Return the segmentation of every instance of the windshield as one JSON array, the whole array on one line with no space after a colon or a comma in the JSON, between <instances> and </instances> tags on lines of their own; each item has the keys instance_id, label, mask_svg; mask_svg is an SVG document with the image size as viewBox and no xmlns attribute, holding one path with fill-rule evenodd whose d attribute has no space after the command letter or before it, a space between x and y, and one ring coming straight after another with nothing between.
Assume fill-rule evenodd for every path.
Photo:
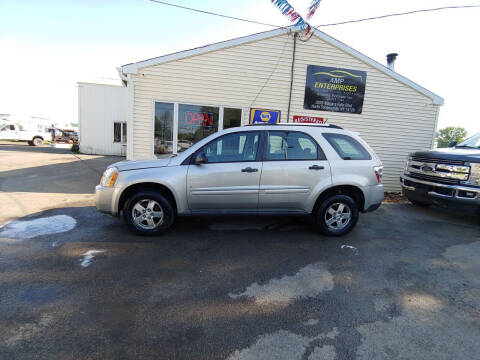
<instances>
[{"instance_id":1,"label":"windshield","mask_svg":"<svg viewBox=\"0 0 480 360\"><path fill-rule=\"evenodd\" d=\"M475 148L480 149L480 133L477 134L471 137L457 145L456 146L456 147L460 147Z\"/></svg>"}]
</instances>

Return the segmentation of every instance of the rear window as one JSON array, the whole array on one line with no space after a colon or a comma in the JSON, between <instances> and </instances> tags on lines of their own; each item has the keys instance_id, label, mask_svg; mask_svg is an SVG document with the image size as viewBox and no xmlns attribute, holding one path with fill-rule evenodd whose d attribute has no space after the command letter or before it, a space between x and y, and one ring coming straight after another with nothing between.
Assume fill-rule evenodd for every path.
<instances>
[{"instance_id":1,"label":"rear window","mask_svg":"<svg viewBox=\"0 0 480 360\"><path fill-rule=\"evenodd\" d=\"M334 133L323 133L323 135L330 144L335 150L342 159L347 160L371 160L371 157L369 153L358 141L351 137L347 135Z\"/></svg>"}]
</instances>

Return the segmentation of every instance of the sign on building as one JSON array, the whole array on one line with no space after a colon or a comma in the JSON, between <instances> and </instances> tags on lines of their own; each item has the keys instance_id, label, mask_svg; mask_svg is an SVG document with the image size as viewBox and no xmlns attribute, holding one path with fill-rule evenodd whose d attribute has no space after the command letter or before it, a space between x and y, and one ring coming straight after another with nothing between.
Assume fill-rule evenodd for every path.
<instances>
[{"instance_id":1,"label":"sign on building","mask_svg":"<svg viewBox=\"0 0 480 360\"><path fill-rule=\"evenodd\" d=\"M251 108L250 111L250 119L249 123L252 124L258 123L271 124L275 124L280 122L281 112L276 110L271 110Z\"/></svg>"},{"instance_id":2,"label":"sign on building","mask_svg":"<svg viewBox=\"0 0 480 360\"><path fill-rule=\"evenodd\" d=\"M294 115L293 118L293 122L296 123L307 123L320 124L324 124L326 120L325 118L321 117L306 116Z\"/></svg>"},{"instance_id":3,"label":"sign on building","mask_svg":"<svg viewBox=\"0 0 480 360\"><path fill-rule=\"evenodd\" d=\"M304 104L305 109L347 113L358 114L362 114L363 103L365 91L367 73L363 71L354 70L312 65L307 65L307 71Z\"/></svg>"}]
</instances>

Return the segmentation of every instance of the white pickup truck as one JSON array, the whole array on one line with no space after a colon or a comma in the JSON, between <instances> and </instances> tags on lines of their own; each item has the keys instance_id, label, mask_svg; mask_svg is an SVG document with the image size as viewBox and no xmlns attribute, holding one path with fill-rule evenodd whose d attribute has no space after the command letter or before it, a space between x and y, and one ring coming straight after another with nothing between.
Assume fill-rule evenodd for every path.
<instances>
[{"instance_id":1,"label":"white pickup truck","mask_svg":"<svg viewBox=\"0 0 480 360\"><path fill-rule=\"evenodd\" d=\"M6 123L0 124L0 140L19 141L27 141L29 145L33 146L37 146L42 145L44 140L51 136L47 129L43 127L43 126L31 129L24 129L23 125L16 123L8 122Z\"/></svg>"}]
</instances>

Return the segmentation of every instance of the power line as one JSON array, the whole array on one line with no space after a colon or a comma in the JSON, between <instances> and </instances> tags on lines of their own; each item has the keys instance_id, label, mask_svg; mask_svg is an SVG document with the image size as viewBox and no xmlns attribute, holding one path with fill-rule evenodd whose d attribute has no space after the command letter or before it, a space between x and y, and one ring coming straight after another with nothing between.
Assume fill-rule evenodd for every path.
<instances>
[{"instance_id":1,"label":"power line","mask_svg":"<svg viewBox=\"0 0 480 360\"><path fill-rule=\"evenodd\" d=\"M281 51L280 56L278 56L276 63L273 69L270 74L267 78L262 86L251 103L249 107L251 108L254 104L259 96L262 92L265 87L272 77L274 73L275 73L282 58L287 44L290 37L286 37Z\"/></svg>"},{"instance_id":2,"label":"power line","mask_svg":"<svg viewBox=\"0 0 480 360\"><path fill-rule=\"evenodd\" d=\"M479 8L480 4L475 5L470 5L448 6L435 8L414 10L411 11L395 13L377 16L345 21L341 22L325 24L321 24L315 27L316 28L321 27L334 26L368 21L391 17L401 16L413 14L418 13L430 12L444 10L474 8ZM149 1L164 5L201 13L225 18L240 21L245 22L277 28L284 28L288 26L281 26L257 21L248 19L235 17L218 13L188 7L167 2L158 0L149 0Z\"/></svg>"},{"instance_id":3,"label":"power line","mask_svg":"<svg viewBox=\"0 0 480 360\"><path fill-rule=\"evenodd\" d=\"M412 10L414 11L403 12L371 17L359 19L340 22L335 23L323 24L316 26L321 27L341 25L345 24L362 22L367 21L385 18L399 16L408 15L416 13L428 12L435 11L451 9L479 8L480 4L478 5L470 5L452 6L448 6L428 9Z\"/></svg>"},{"instance_id":4,"label":"power line","mask_svg":"<svg viewBox=\"0 0 480 360\"><path fill-rule=\"evenodd\" d=\"M213 15L225 18L251 23L268 26L278 28L285 27L287 26L280 26L256 21L242 18L235 17L217 13L192 8L179 5L166 2L157 0L149 0L149 1L169 6L175 7L192 11L206 14Z\"/></svg>"}]
</instances>

